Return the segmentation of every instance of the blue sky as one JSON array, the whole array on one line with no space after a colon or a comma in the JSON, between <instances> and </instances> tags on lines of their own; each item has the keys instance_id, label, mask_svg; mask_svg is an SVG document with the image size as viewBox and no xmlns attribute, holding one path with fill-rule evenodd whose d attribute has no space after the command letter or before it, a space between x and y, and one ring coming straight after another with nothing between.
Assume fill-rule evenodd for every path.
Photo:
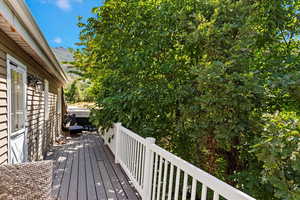
<instances>
[{"instance_id":1,"label":"blue sky","mask_svg":"<svg viewBox=\"0 0 300 200\"><path fill-rule=\"evenodd\" d=\"M80 30L77 26L77 17L82 15L85 19L93 15L90 10L94 7L102 5L103 0L25 0L46 38L51 47L60 47L60 46L68 48L69 47L74 48L78 47L74 44L80 40L78 39Z\"/></svg>"}]
</instances>

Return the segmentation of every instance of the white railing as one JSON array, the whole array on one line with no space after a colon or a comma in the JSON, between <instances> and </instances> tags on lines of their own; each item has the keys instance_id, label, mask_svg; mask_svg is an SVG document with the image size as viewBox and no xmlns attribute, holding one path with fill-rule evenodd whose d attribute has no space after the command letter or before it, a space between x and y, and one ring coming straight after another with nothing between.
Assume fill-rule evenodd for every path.
<instances>
[{"instance_id":1,"label":"white railing","mask_svg":"<svg viewBox=\"0 0 300 200\"><path fill-rule=\"evenodd\" d=\"M115 142L116 144L115 135L115 130L116 129L112 128L110 129L102 135L102 139L103 138L106 145L108 145L113 154L115 155L116 151L116 147ZM101 132L100 129L99 132Z\"/></svg>"},{"instance_id":2,"label":"white railing","mask_svg":"<svg viewBox=\"0 0 300 200\"><path fill-rule=\"evenodd\" d=\"M171 153L156 145L155 144L155 138L144 138L124 127L120 123L116 123L113 128L108 131L103 137L106 143L115 155L115 162L119 163L139 193L143 200L184 200L188 199L195 200L199 196L203 200L211 199L216 200L224 199L229 200L255 200L255 199L211 175L189 163Z\"/></svg>"}]
</instances>

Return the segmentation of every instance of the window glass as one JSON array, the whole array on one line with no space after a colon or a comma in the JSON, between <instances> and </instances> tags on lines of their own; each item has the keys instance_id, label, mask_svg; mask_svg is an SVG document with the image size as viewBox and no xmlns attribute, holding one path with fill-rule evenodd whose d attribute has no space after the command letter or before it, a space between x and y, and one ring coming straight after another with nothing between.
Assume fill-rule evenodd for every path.
<instances>
[{"instance_id":1,"label":"window glass","mask_svg":"<svg viewBox=\"0 0 300 200\"><path fill-rule=\"evenodd\" d=\"M25 95L24 80L23 74L19 72L14 70L11 70L11 123L12 133L16 132L21 129L25 128L25 110L24 99Z\"/></svg>"}]
</instances>

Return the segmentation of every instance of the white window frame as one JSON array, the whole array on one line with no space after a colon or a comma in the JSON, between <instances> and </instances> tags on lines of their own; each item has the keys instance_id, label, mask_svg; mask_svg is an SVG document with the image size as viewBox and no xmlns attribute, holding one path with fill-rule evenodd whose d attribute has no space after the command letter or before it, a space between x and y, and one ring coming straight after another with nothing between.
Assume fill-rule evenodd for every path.
<instances>
[{"instance_id":1,"label":"white window frame","mask_svg":"<svg viewBox=\"0 0 300 200\"><path fill-rule=\"evenodd\" d=\"M57 103L57 114L61 114L62 112L62 88L60 88L62 87L58 88Z\"/></svg>"},{"instance_id":2,"label":"white window frame","mask_svg":"<svg viewBox=\"0 0 300 200\"><path fill-rule=\"evenodd\" d=\"M44 80L44 86L45 84L44 91L44 100L45 100L44 104L45 108L44 107L45 115L45 119L46 121L49 120L49 84L48 80Z\"/></svg>"},{"instance_id":3,"label":"white window frame","mask_svg":"<svg viewBox=\"0 0 300 200\"><path fill-rule=\"evenodd\" d=\"M12 132L11 134L12 129L11 124L11 111L12 107L11 102L11 70L12 68L10 62L16 63L15 64L19 67L21 67L17 70L22 73L23 73L24 79L24 90L25 94L24 103L24 115L25 115L24 119L25 127L22 129L14 133L13 135L17 135L21 133L22 132L24 132L25 136L25 161L29 160L28 159L28 148L27 129L26 125L27 119L27 69L26 65L25 65L11 55L7 54L6 58L7 72L7 106L8 112L7 116L8 122L7 121L8 127L8 162L12 164L11 155L11 140Z\"/></svg>"}]
</instances>

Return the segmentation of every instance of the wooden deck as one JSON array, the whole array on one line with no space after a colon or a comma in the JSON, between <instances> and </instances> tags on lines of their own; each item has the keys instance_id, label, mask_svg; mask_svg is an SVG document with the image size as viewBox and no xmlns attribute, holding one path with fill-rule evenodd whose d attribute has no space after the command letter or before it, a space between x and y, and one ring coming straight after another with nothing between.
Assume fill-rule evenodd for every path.
<instances>
[{"instance_id":1,"label":"wooden deck","mask_svg":"<svg viewBox=\"0 0 300 200\"><path fill-rule=\"evenodd\" d=\"M132 187L120 166L114 163L114 158L110 151L104 144L102 140L99 136L91 134L86 134L79 137L71 139L66 145L56 146L48 153L47 159L55 160L53 184L53 197L62 200L116 200L114 199L122 200L126 199L133 200L139 199L134 188Z\"/></svg>"}]
</instances>

